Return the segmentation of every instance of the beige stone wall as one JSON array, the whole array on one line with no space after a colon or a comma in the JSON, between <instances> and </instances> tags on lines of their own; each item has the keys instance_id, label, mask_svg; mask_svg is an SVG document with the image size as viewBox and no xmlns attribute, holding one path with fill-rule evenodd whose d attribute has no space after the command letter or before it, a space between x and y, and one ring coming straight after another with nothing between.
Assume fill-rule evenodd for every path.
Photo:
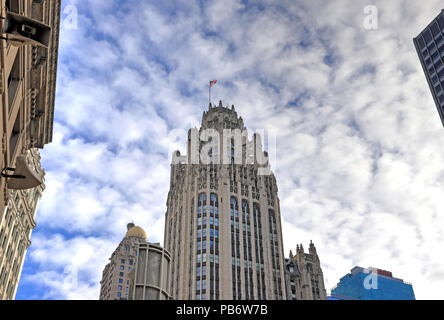
<instances>
[{"instance_id":1,"label":"beige stone wall","mask_svg":"<svg viewBox=\"0 0 444 320\"><path fill-rule=\"evenodd\" d=\"M5 18L7 6L13 12L38 20L52 27L50 44L48 48L43 48L32 46L15 47L8 41L0 40L0 110L1 146L0 170L6 167L14 167L17 156L22 155L35 148L43 148L45 144L51 142L54 106L61 0L46 0L39 2L28 0L13 0L9 1L1 0L1 16ZM0 271L4 268L8 270L12 269L13 278L10 277L11 271L8 271L8 279L2 288L2 279L0 279L0 291L2 299L14 299L26 250L30 243L26 238L30 238L30 232L26 237L20 238L11 237L11 226L23 223L20 217L24 214L27 218L27 224L32 230L35 226L34 218L37 201L26 201L27 197L33 192L41 194L43 186L32 191L25 191L11 192L6 187L6 178L0 178L0 225L5 227L3 237L7 236L8 245L12 249L8 255L8 247L0 253ZM33 160L40 169L40 157L34 153ZM4 20L0 24L3 31ZM14 205L16 201L22 206Z\"/></svg>"},{"instance_id":2,"label":"beige stone wall","mask_svg":"<svg viewBox=\"0 0 444 320\"><path fill-rule=\"evenodd\" d=\"M135 268L137 247L139 243L148 243L144 239L137 237L125 237L110 257L110 261L104 268L102 275L100 295L99 300L112 300L129 299L130 291L130 283L131 279L130 275L134 268Z\"/></svg>"},{"instance_id":3,"label":"beige stone wall","mask_svg":"<svg viewBox=\"0 0 444 320\"><path fill-rule=\"evenodd\" d=\"M4 210L0 224L0 299L7 300L14 299L15 297L27 249L31 244L31 234L36 225L35 217L39 202L45 186L43 184L35 188L24 190L10 190L7 205ZM27 158L33 165L34 170L39 173L43 179L44 173L40 166L40 156L37 149L27 150Z\"/></svg>"},{"instance_id":4,"label":"beige stone wall","mask_svg":"<svg viewBox=\"0 0 444 320\"><path fill-rule=\"evenodd\" d=\"M297 271L293 274L287 270L286 278L287 286L287 298L291 300L327 300L327 297L322 269L320 264L320 260L317 254L315 246L310 242L309 248L309 252L305 253L302 244L297 246L295 256L290 256L290 260L295 262Z\"/></svg>"}]
</instances>

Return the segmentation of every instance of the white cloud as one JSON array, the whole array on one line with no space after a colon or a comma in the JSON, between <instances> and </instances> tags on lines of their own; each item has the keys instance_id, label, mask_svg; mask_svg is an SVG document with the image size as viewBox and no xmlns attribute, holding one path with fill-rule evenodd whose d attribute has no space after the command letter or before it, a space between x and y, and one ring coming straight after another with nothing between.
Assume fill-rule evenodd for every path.
<instances>
[{"instance_id":1,"label":"white cloud","mask_svg":"<svg viewBox=\"0 0 444 320\"><path fill-rule=\"evenodd\" d=\"M441 287L444 283L444 264L438 253L444 243L442 191L444 187L442 128L411 39L442 9L439 1L428 1L426 8L413 0L374 1L380 13L378 30L366 31L363 27L365 1L265 1L247 7L236 1L217 1L201 9L198 3L179 1L174 4L147 4L132 0L119 7L115 1L88 1L70 1L79 8L79 30L62 30L54 140L42 153L47 185L36 220L43 229L34 233L29 262L38 266L38 273L25 275L26 281L42 281L49 289L46 298L97 298L101 271L123 235L126 223L132 220L146 228L150 240L162 242L165 206L169 183L169 164L172 147L185 151L185 136L176 138L174 133L198 125L207 100L208 80L219 79L212 92L214 101L223 100L224 105L233 103L249 129L273 128L278 131L275 170L278 183L286 251L313 240L320 256L328 290L355 265L380 267L413 284L417 299L442 299ZM75 262L82 275L76 288L64 285L63 267Z\"/></svg>"}]
</instances>

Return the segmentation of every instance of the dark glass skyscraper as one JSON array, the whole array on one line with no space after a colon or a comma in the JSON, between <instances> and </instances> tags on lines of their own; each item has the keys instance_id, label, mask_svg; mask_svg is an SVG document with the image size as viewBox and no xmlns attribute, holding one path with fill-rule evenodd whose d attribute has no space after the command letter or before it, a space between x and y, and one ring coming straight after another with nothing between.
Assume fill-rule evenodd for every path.
<instances>
[{"instance_id":1,"label":"dark glass skyscraper","mask_svg":"<svg viewBox=\"0 0 444 320\"><path fill-rule=\"evenodd\" d=\"M415 38L413 40L430 88L442 122L444 126L444 8L439 15Z\"/></svg>"}]
</instances>

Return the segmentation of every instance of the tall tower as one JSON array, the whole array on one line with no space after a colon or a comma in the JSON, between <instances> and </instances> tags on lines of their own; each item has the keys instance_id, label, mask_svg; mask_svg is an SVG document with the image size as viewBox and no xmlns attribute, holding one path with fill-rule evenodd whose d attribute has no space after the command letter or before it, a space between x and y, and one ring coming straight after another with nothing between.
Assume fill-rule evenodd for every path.
<instances>
[{"instance_id":1,"label":"tall tower","mask_svg":"<svg viewBox=\"0 0 444 320\"><path fill-rule=\"evenodd\" d=\"M286 292L284 279L282 234L278 190L275 177L269 169L267 153L263 151L260 137L256 133L250 140L242 119L237 114L234 107L224 107L220 101L218 107L209 105L209 110L204 112L200 129L195 128L188 131L187 155L182 155L177 150L173 155L169 195L168 193L164 245L172 257L171 287L170 292L174 299L208 300L229 299L285 299Z\"/></svg>"}]
</instances>

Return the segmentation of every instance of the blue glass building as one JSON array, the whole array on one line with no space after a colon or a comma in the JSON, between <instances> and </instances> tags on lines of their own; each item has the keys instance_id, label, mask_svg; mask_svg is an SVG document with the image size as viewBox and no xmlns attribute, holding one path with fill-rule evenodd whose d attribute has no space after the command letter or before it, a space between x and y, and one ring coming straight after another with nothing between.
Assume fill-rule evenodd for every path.
<instances>
[{"instance_id":1,"label":"blue glass building","mask_svg":"<svg viewBox=\"0 0 444 320\"><path fill-rule=\"evenodd\" d=\"M341 278L336 287L331 290L331 296L328 300L415 300L415 298L412 285L403 281L402 279L394 278L391 272L374 268L365 269L357 266L352 269L350 273Z\"/></svg>"},{"instance_id":2,"label":"blue glass building","mask_svg":"<svg viewBox=\"0 0 444 320\"><path fill-rule=\"evenodd\" d=\"M444 8L439 15L415 38L413 40L417 52L426 77L435 103L443 125L444 125Z\"/></svg>"}]
</instances>

